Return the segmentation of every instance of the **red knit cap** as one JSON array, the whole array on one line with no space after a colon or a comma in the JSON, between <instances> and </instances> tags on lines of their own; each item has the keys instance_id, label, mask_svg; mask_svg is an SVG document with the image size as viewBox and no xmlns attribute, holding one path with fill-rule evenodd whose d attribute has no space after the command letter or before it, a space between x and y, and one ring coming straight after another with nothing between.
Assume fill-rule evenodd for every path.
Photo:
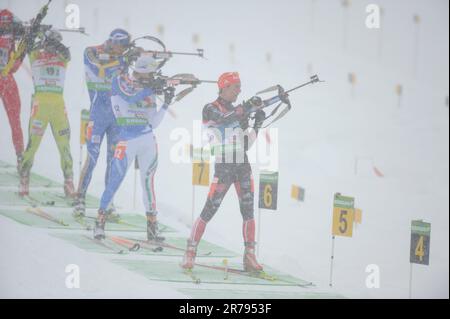
<instances>
[{"instance_id":1,"label":"red knit cap","mask_svg":"<svg viewBox=\"0 0 450 319\"><path fill-rule=\"evenodd\" d=\"M219 89L222 89L236 83L240 83L240 79L239 74L238 72L226 72L228 73L224 73L219 77L218 84Z\"/></svg>"},{"instance_id":2,"label":"red knit cap","mask_svg":"<svg viewBox=\"0 0 450 319\"><path fill-rule=\"evenodd\" d=\"M13 19L13 15L9 10L5 9L0 11L0 25L2 26L6 26L12 23L14 18Z\"/></svg>"}]
</instances>

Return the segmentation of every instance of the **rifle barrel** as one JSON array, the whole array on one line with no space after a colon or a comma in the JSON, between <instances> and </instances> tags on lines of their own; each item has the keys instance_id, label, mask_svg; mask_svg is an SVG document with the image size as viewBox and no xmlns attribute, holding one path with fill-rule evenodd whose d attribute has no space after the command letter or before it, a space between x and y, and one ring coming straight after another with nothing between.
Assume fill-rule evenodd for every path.
<instances>
[{"instance_id":1,"label":"rifle barrel","mask_svg":"<svg viewBox=\"0 0 450 319\"><path fill-rule=\"evenodd\" d=\"M176 78L174 79L170 79L173 81L180 81L180 84L195 84L206 83L217 84L217 81L208 80L204 80L186 79L182 79Z\"/></svg>"},{"instance_id":2,"label":"rifle barrel","mask_svg":"<svg viewBox=\"0 0 450 319\"><path fill-rule=\"evenodd\" d=\"M59 28L55 30L58 30L56 31L65 32L72 32L81 33L85 33L85 29L83 28L69 29L71 28Z\"/></svg>"},{"instance_id":3,"label":"rifle barrel","mask_svg":"<svg viewBox=\"0 0 450 319\"><path fill-rule=\"evenodd\" d=\"M303 87L310 84L314 83L314 81L310 81L308 82L303 84L296 87L285 92L287 94L293 91Z\"/></svg>"},{"instance_id":4,"label":"rifle barrel","mask_svg":"<svg viewBox=\"0 0 450 319\"><path fill-rule=\"evenodd\" d=\"M168 54L177 55L182 55L197 56L201 56L201 54L197 52L198 53L186 52L181 52L167 51Z\"/></svg>"},{"instance_id":5,"label":"rifle barrel","mask_svg":"<svg viewBox=\"0 0 450 319\"><path fill-rule=\"evenodd\" d=\"M199 80L199 82L204 83L208 83L217 84L218 82L217 81L207 80Z\"/></svg>"}]
</instances>

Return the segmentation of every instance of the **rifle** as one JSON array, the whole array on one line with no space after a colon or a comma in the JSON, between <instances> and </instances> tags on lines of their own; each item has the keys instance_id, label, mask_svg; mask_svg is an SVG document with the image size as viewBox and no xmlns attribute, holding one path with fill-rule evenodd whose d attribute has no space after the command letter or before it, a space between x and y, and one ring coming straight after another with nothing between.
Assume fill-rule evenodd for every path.
<instances>
[{"instance_id":1,"label":"rifle","mask_svg":"<svg viewBox=\"0 0 450 319\"><path fill-rule=\"evenodd\" d=\"M169 87L175 87L179 85L189 85L190 87L184 89L175 95L175 102L179 101L189 94L200 84L205 83L209 83L216 84L218 81L206 80L200 80L192 74L186 73L181 73L170 77L159 74L155 77L149 81L141 82L144 86L151 88L157 95L162 95L165 89Z\"/></svg>"},{"instance_id":2,"label":"rifle","mask_svg":"<svg viewBox=\"0 0 450 319\"><path fill-rule=\"evenodd\" d=\"M78 33L82 34L86 36L89 36L84 27L74 28L54 28L53 25L42 25L40 26L40 30L43 34L44 33L48 30L52 29L57 31L60 32L65 32Z\"/></svg>"},{"instance_id":3,"label":"rifle","mask_svg":"<svg viewBox=\"0 0 450 319\"><path fill-rule=\"evenodd\" d=\"M0 29L0 36L11 34L13 34L16 36L21 36L23 35L25 31L25 27L23 23L14 21L10 26L6 27Z\"/></svg>"},{"instance_id":4,"label":"rifle","mask_svg":"<svg viewBox=\"0 0 450 319\"><path fill-rule=\"evenodd\" d=\"M183 73L181 74L177 74L167 79L166 82L167 86L171 86L174 87L180 85L190 85L190 87L184 89L177 94L176 94L175 98L175 102L177 102L192 92L199 84L206 83L213 84L217 84L217 81L209 80L200 80L193 75L194 74Z\"/></svg>"},{"instance_id":5,"label":"rifle","mask_svg":"<svg viewBox=\"0 0 450 319\"><path fill-rule=\"evenodd\" d=\"M266 100L262 101L261 105L257 106L252 106L248 112L247 110L248 115L257 112L257 111L268 107L278 102L280 102L272 111L269 116L265 116L265 120L275 115L283 104L287 106L277 115L278 116L263 128L265 128L271 125L275 122L279 120L283 117L290 111L292 107L291 103L289 99L289 93L309 85L320 82L326 82L319 79L318 75L313 75L308 82L304 83L286 91L284 89L281 85L275 85L263 90L256 93L258 95L270 92L277 90L278 94ZM255 117L251 117L252 119Z\"/></svg>"},{"instance_id":6,"label":"rifle","mask_svg":"<svg viewBox=\"0 0 450 319\"><path fill-rule=\"evenodd\" d=\"M20 41L16 50L11 53L9 60L2 72L2 76L8 76L13 67L15 63L23 59L27 53L28 50L33 43L37 35L40 26L42 21L47 14L48 8L52 0L48 0L48 3L42 7L36 17L32 21L30 26L25 32Z\"/></svg>"},{"instance_id":7,"label":"rifle","mask_svg":"<svg viewBox=\"0 0 450 319\"><path fill-rule=\"evenodd\" d=\"M123 55L127 60L129 64L136 60L139 55L143 54L147 54L151 56L157 60L161 60L158 65L158 70L162 68L169 59L176 55L192 56L196 56L204 58L204 49L197 49L197 52L186 52L172 51L168 51L165 44L159 39L153 36L147 35L134 39L130 44L128 48ZM144 40L156 43L161 49L159 50L145 50L139 46L137 42Z\"/></svg>"},{"instance_id":8,"label":"rifle","mask_svg":"<svg viewBox=\"0 0 450 319\"><path fill-rule=\"evenodd\" d=\"M175 87L181 85L189 85L189 87L182 90L182 91L175 95L174 103L179 101L189 94L201 83L217 83L217 81L204 80L200 80L192 74L184 73L177 74L171 77L162 75L160 70L170 58L176 55L193 56L197 56L204 59L204 49L197 49L197 52L189 52L171 51L167 50L166 45L159 39L149 35L137 38L131 42L129 46L123 55L129 66L141 55L150 55L156 60L160 60L153 78L139 81L141 85L152 89L156 95L162 95L166 89ZM144 49L138 45L138 41L142 41L142 40L155 43L162 49L158 50Z\"/></svg>"},{"instance_id":9,"label":"rifle","mask_svg":"<svg viewBox=\"0 0 450 319\"><path fill-rule=\"evenodd\" d=\"M8 28L4 28L0 29L0 36L13 33L21 36L32 27L20 22L13 22L12 26ZM79 33L84 35L89 36L84 27L67 29L69 28L54 28L53 25L45 25L41 24L39 27L39 33L44 33L48 30L52 29L61 32L68 32Z\"/></svg>"}]
</instances>

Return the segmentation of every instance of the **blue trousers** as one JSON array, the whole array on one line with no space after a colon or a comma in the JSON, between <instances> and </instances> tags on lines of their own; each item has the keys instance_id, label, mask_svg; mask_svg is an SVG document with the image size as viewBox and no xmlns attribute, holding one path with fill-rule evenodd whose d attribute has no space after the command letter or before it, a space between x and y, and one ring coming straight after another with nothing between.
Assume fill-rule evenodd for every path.
<instances>
[{"instance_id":1,"label":"blue trousers","mask_svg":"<svg viewBox=\"0 0 450 319\"><path fill-rule=\"evenodd\" d=\"M115 144L118 142L118 132L119 132L112 109L109 91L96 94L93 99L90 112L90 118L87 135L87 151L88 155L81 173L78 190L78 197L84 199L88 188L92 178L93 171L96 166L100 151L101 145L105 136L107 137L107 167L105 175L105 185L107 185L110 177L111 165L111 161L113 157Z\"/></svg>"}]
</instances>

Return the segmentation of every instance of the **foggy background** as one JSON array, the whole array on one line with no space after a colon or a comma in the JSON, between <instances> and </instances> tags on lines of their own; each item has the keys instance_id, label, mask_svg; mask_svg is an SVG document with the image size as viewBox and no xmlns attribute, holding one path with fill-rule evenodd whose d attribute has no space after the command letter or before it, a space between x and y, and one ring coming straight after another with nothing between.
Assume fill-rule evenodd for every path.
<instances>
[{"instance_id":1,"label":"foggy background","mask_svg":"<svg viewBox=\"0 0 450 319\"><path fill-rule=\"evenodd\" d=\"M136 1L62 1L54 0L43 23L64 29L66 16L64 9L70 2L80 7L80 23L90 36L64 32L64 43L71 48L72 59L68 68L64 96L72 130L71 142L75 179L78 183L80 151L79 141L80 111L89 108L89 99L84 79L83 52L86 47L103 43L114 28L123 27L135 37L149 35L160 37L169 49L175 51L191 51L197 48L205 49L205 59L181 56L172 58L163 69L164 74L192 73L201 79L216 80L222 72L239 71L243 83L239 102L274 84L281 84L287 89L307 81L312 74L318 74L325 83L316 84L291 94L292 111L272 127L278 129L279 168L278 211L261 211L260 259L264 263L306 278L324 287L328 287L330 260L333 193L338 192L355 198L357 207L363 209L362 225L355 225L353 238L337 238L335 245L334 289L348 297L373 298L404 298L408 297L410 225L412 219L422 219L432 224L430 266L414 265L413 298L448 298L449 232L449 145L448 99L449 77L449 3L445 0L352 1L347 8L339 0L221 1ZM182 127L192 131L193 120L200 120L203 106L217 97L217 86L203 83L193 93L171 108L171 112L155 132L159 145L159 165L155 180L160 218L172 217L185 226L185 235L189 234L192 201L191 164L174 164L169 159L170 150L176 141L169 140L172 129ZM204 238L238 251L242 250L241 220L235 190L230 190L219 211L207 227ZM56 145L48 129L35 159L34 172L62 182ZM26 145L32 87L28 59L16 74L22 103L21 117ZM0 107L0 160L15 163L11 134L4 107ZM34 17L45 1L0 0L0 8L8 7L23 21ZM131 169L114 202L126 212L133 209L134 173ZM88 192L100 196L104 188L106 151L104 146ZM380 29L367 29L366 24L366 5L379 4L383 9ZM365 267L371 264L380 266L380 289L367 289ZM195 217L201 213L208 189L196 187ZM293 183L306 189L305 202L298 202L289 197ZM144 213L139 186L135 211ZM258 185L259 166L254 164L255 185ZM255 190L255 214L258 219L258 194ZM396 92L397 84L404 88L401 97ZM352 72L356 80L352 86L348 79ZM419 24L414 21L414 15L421 17Z\"/></svg>"}]
</instances>

